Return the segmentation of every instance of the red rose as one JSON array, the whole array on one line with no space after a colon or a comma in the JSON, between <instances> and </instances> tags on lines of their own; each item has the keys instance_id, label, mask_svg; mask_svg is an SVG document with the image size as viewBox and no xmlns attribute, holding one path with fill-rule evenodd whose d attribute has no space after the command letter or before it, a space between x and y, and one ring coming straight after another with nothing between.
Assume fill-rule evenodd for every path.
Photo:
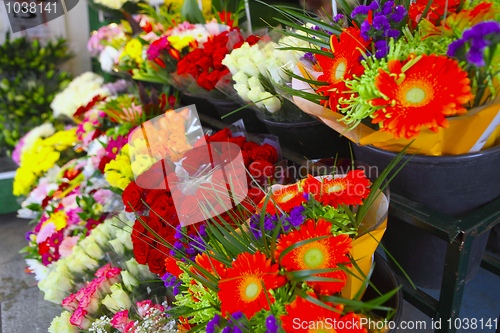
<instances>
[{"instance_id":1,"label":"red rose","mask_svg":"<svg viewBox=\"0 0 500 333\"><path fill-rule=\"evenodd\" d=\"M103 175L105 172L105 167L112 159L107 156L104 156L101 160L99 164L98 168L101 172Z\"/></svg>"},{"instance_id":2,"label":"red rose","mask_svg":"<svg viewBox=\"0 0 500 333\"><path fill-rule=\"evenodd\" d=\"M136 184L133 180L125 189L122 195L122 199L125 206L125 210L128 212L140 211L143 209L142 194L142 189L136 185Z\"/></svg>"},{"instance_id":3,"label":"red rose","mask_svg":"<svg viewBox=\"0 0 500 333\"><path fill-rule=\"evenodd\" d=\"M39 254L42 255L49 252L50 248L48 241L46 241L41 243L37 246L39 247L38 250Z\"/></svg>"},{"instance_id":4,"label":"red rose","mask_svg":"<svg viewBox=\"0 0 500 333\"><path fill-rule=\"evenodd\" d=\"M245 151L251 152L254 148L259 147L260 147L257 143L249 141L245 143L244 143L242 148L243 148L244 152Z\"/></svg>"},{"instance_id":5,"label":"red rose","mask_svg":"<svg viewBox=\"0 0 500 333\"><path fill-rule=\"evenodd\" d=\"M249 189L248 194L249 198L256 204L260 203L260 202L265 195L265 194L261 189L261 188L256 186Z\"/></svg>"},{"instance_id":6,"label":"red rose","mask_svg":"<svg viewBox=\"0 0 500 333\"><path fill-rule=\"evenodd\" d=\"M166 255L165 255L156 249L152 249L149 253L148 259L147 261L149 269L152 273L162 276L164 275L166 271L165 264Z\"/></svg>"},{"instance_id":7,"label":"red rose","mask_svg":"<svg viewBox=\"0 0 500 333\"><path fill-rule=\"evenodd\" d=\"M210 155L209 150L209 146L205 145L206 146L201 146L190 150L185 152L184 156L186 159L182 162L183 168L191 174L193 174L198 170L200 166L211 163Z\"/></svg>"},{"instance_id":8,"label":"red rose","mask_svg":"<svg viewBox=\"0 0 500 333\"><path fill-rule=\"evenodd\" d=\"M138 263L143 265L147 264L148 260L149 250L150 252L150 247L149 243L142 241L137 241L133 243L133 250L135 258Z\"/></svg>"},{"instance_id":9,"label":"red rose","mask_svg":"<svg viewBox=\"0 0 500 333\"><path fill-rule=\"evenodd\" d=\"M177 212L174 206L171 206L167 208L163 217L163 218L166 222L167 226L170 226L168 225L175 227L179 224L179 220L177 214Z\"/></svg>"},{"instance_id":10,"label":"red rose","mask_svg":"<svg viewBox=\"0 0 500 333\"><path fill-rule=\"evenodd\" d=\"M251 47L253 45L260 41L261 38L257 36L253 35L250 35L246 40L246 42L250 44Z\"/></svg>"},{"instance_id":11,"label":"red rose","mask_svg":"<svg viewBox=\"0 0 500 333\"><path fill-rule=\"evenodd\" d=\"M193 63L189 63L191 64L187 65L185 72L191 75L195 79L199 77L200 73L199 67L195 64Z\"/></svg>"},{"instance_id":12,"label":"red rose","mask_svg":"<svg viewBox=\"0 0 500 333\"><path fill-rule=\"evenodd\" d=\"M233 45L233 50L236 49L240 48L244 43L244 41L241 41Z\"/></svg>"},{"instance_id":13,"label":"red rose","mask_svg":"<svg viewBox=\"0 0 500 333\"><path fill-rule=\"evenodd\" d=\"M181 75L187 72L187 67L189 66L190 62L189 62L187 57L186 57L182 59L177 63L177 74Z\"/></svg>"},{"instance_id":14,"label":"red rose","mask_svg":"<svg viewBox=\"0 0 500 333\"><path fill-rule=\"evenodd\" d=\"M203 55L203 49L197 48L196 48L188 54L188 57L189 61L194 62L198 61Z\"/></svg>"},{"instance_id":15,"label":"red rose","mask_svg":"<svg viewBox=\"0 0 500 333\"><path fill-rule=\"evenodd\" d=\"M262 145L262 146L254 148L251 153L252 157L252 159L257 160L264 160L269 162L274 165L277 161L277 153L276 149L272 146L268 144L267 144Z\"/></svg>"},{"instance_id":16,"label":"red rose","mask_svg":"<svg viewBox=\"0 0 500 333\"><path fill-rule=\"evenodd\" d=\"M136 218L132 231L131 238L133 242L140 241L141 241L142 236L144 235L146 230L142 223L137 219Z\"/></svg>"},{"instance_id":17,"label":"red rose","mask_svg":"<svg viewBox=\"0 0 500 333\"><path fill-rule=\"evenodd\" d=\"M233 143L237 145L242 149L243 149L243 147L246 142L246 138L244 136L241 136L237 137L232 137L227 141Z\"/></svg>"},{"instance_id":18,"label":"red rose","mask_svg":"<svg viewBox=\"0 0 500 333\"><path fill-rule=\"evenodd\" d=\"M152 190L151 190L147 193L145 201L151 207L156 199L157 198L166 193L166 191L164 190L158 189L154 189Z\"/></svg>"},{"instance_id":19,"label":"red rose","mask_svg":"<svg viewBox=\"0 0 500 333\"><path fill-rule=\"evenodd\" d=\"M157 214L163 218L164 218L169 208L173 205L173 201L171 197L168 194L164 193L156 198L150 207L153 212L150 212L150 217L151 215L156 216L156 213Z\"/></svg>"},{"instance_id":20,"label":"red rose","mask_svg":"<svg viewBox=\"0 0 500 333\"><path fill-rule=\"evenodd\" d=\"M219 81L225 76L229 74L230 74L230 73L229 69L225 68L225 69L219 72L219 76L218 81ZM231 79L232 78L228 77L225 82L229 82Z\"/></svg>"},{"instance_id":21,"label":"red rose","mask_svg":"<svg viewBox=\"0 0 500 333\"><path fill-rule=\"evenodd\" d=\"M197 80L197 84L201 87L208 91L210 91L214 89L215 87L215 85L211 84L211 83L208 77L208 73L207 72L203 72L198 76Z\"/></svg>"},{"instance_id":22,"label":"red rose","mask_svg":"<svg viewBox=\"0 0 500 333\"><path fill-rule=\"evenodd\" d=\"M245 168L248 168L249 166L252 162L253 161L250 155L247 151L242 151L242 155Z\"/></svg>"},{"instance_id":23,"label":"red rose","mask_svg":"<svg viewBox=\"0 0 500 333\"><path fill-rule=\"evenodd\" d=\"M144 189L159 189L168 190L168 183L166 184L164 179L166 175L172 172L172 167L167 163L163 161L158 161L146 171L137 177L136 184Z\"/></svg>"},{"instance_id":24,"label":"red rose","mask_svg":"<svg viewBox=\"0 0 500 333\"><path fill-rule=\"evenodd\" d=\"M261 184L267 184L269 179L272 181L274 171L274 167L270 162L263 160L257 160L253 162L252 162L249 167L249 171L253 178Z\"/></svg>"},{"instance_id":25,"label":"red rose","mask_svg":"<svg viewBox=\"0 0 500 333\"><path fill-rule=\"evenodd\" d=\"M207 142L223 142L228 141L228 139L232 137L231 131L227 128L223 128L225 129L221 130L208 138Z\"/></svg>"},{"instance_id":26,"label":"red rose","mask_svg":"<svg viewBox=\"0 0 500 333\"><path fill-rule=\"evenodd\" d=\"M221 73L217 70L213 70L207 77L208 81L209 79L210 84L214 86L215 87L219 80L219 73Z\"/></svg>"},{"instance_id":27,"label":"red rose","mask_svg":"<svg viewBox=\"0 0 500 333\"><path fill-rule=\"evenodd\" d=\"M208 71L210 70L208 69L213 67L212 60L211 58L207 56L202 56L197 62L196 60L196 65L200 67L203 71Z\"/></svg>"},{"instance_id":28,"label":"red rose","mask_svg":"<svg viewBox=\"0 0 500 333\"><path fill-rule=\"evenodd\" d=\"M241 151L240 149L234 148L235 149L227 150L220 156L220 159L224 166L234 161L238 156Z\"/></svg>"}]
</instances>

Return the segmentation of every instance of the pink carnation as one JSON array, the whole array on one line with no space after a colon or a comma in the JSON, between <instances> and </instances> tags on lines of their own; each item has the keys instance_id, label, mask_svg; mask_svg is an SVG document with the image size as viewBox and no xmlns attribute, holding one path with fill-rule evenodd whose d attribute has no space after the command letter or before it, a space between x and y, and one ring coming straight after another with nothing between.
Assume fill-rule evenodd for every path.
<instances>
[{"instance_id":1,"label":"pink carnation","mask_svg":"<svg viewBox=\"0 0 500 333\"><path fill-rule=\"evenodd\" d=\"M36 240L37 244L43 243L44 242L56 231L56 227L54 223L52 222L50 222L43 226L37 236Z\"/></svg>"},{"instance_id":2,"label":"pink carnation","mask_svg":"<svg viewBox=\"0 0 500 333\"><path fill-rule=\"evenodd\" d=\"M119 268L110 268L106 273L106 278L107 278L110 285L120 282L120 275L121 269Z\"/></svg>"},{"instance_id":3,"label":"pink carnation","mask_svg":"<svg viewBox=\"0 0 500 333\"><path fill-rule=\"evenodd\" d=\"M97 270L97 272L95 274L96 277L100 277L105 276L107 271L111 268L111 264L108 263L108 264Z\"/></svg>"},{"instance_id":4,"label":"pink carnation","mask_svg":"<svg viewBox=\"0 0 500 333\"><path fill-rule=\"evenodd\" d=\"M62 303L62 307L67 310L71 312L75 311L77 309L79 301L76 298L76 293L74 294L72 294L64 299Z\"/></svg>"},{"instance_id":5,"label":"pink carnation","mask_svg":"<svg viewBox=\"0 0 500 333\"><path fill-rule=\"evenodd\" d=\"M85 330L91 327L91 321L87 318L86 317L87 313L84 309L80 308L78 308L73 314L70 319L70 323L73 325Z\"/></svg>"},{"instance_id":6,"label":"pink carnation","mask_svg":"<svg viewBox=\"0 0 500 333\"><path fill-rule=\"evenodd\" d=\"M93 198L95 199L98 204L105 205L108 200L112 195L114 193L110 190L106 189L99 189L93 194Z\"/></svg>"}]
</instances>

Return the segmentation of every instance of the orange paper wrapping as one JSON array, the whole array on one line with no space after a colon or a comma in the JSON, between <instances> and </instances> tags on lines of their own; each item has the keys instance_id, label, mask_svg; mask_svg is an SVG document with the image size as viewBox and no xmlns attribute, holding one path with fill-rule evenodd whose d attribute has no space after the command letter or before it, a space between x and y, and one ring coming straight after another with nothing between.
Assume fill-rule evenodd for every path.
<instances>
[{"instance_id":1,"label":"orange paper wrapping","mask_svg":"<svg viewBox=\"0 0 500 333\"><path fill-rule=\"evenodd\" d=\"M500 143L500 133L499 129L500 119L500 98L497 97L490 105L475 108L468 111L465 115L448 118L449 128L440 128L438 134L424 127L407 152L411 154L416 153L426 155L453 155L464 154L489 148ZM349 130L347 125L339 120L344 116L322 106L299 97L294 96L294 103L305 112L318 117L326 124L352 141L360 145L372 145L390 151L398 152L405 148L413 139L397 139L390 133L375 130L363 124L359 124L356 128ZM312 79L322 73L313 72L300 63L298 63L295 73ZM293 89L314 93L314 91L310 85L298 79L292 79Z\"/></svg>"}]
</instances>

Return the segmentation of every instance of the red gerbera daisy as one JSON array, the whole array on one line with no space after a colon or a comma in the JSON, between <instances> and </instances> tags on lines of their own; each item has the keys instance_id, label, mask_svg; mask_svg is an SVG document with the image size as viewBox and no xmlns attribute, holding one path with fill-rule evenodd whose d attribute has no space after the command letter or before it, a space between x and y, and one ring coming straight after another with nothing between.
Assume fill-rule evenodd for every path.
<instances>
[{"instance_id":1,"label":"red gerbera daisy","mask_svg":"<svg viewBox=\"0 0 500 333\"><path fill-rule=\"evenodd\" d=\"M361 327L361 317L353 312L349 313L343 316L339 313L343 311L343 305L338 305L334 308L340 312L327 309L298 296L293 302L285 307L287 314L280 317L284 331L289 332L324 332L341 333L345 332L366 333L368 329ZM317 298L314 294L310 292L310 296ZM329 302L325 304L332 306Z\"/></svg>"},{"instance_id":2,"label":"red gerbera daisy","mask_svg":"<svg viewBox=\"0 0 500 333\"><path fill-rule=\"evenodd\" d=\"M370 187L370 181L365 177L364 170L351 170L345 177L341 178L325 179L321 181L309 175L307 179L303 181L304 192L316 195L318 200L325 205L329 205L335 208L342 204L349 205L357 204L362 205L363 203L362 199L366 199L370 192L369 185Z\"/></svg>"},{"instance_id":3,"label":"red gerbera daisy","mask_svg":"<svg viewBox=\"0 0 500 333\"><path fill-rule=\"evenodd\" d=\"M198 254L195 259L196 263L202 268L218 279L224 278L227 272L226 267L224 264L209 256L205 253L201 254ZM191 267L190 269L192 273L199 275L208 280L211 280L207 276L194 267Z\"/></svg>"},{"instance_id":4,"label":"red gerbera daisy","mask_svg":"<svg viewBox=\"0 0 500 333\"><path fill-rule=\"evenodd\" d=\"M458 66L458 62L445 56L423 55L419 59L412 53L407 61L402 62L398 60L391 60L388 64L389 73L379 68L379 74L375 79L375 87L386 97L370 100L371 105L381 105L386 106L375 112L372 122L380 124L380 130L392 133L397 138L404 137L408 139L418 136L422 125L437 133L440 127L447 128L448 122L445 117L465 113L466 109L462 106L473 99L468 74ZM405 66L410 62L414 63L410 66Z\"/></svg>"},{"instance_id":5,"label":"red gerbera daisy","mask_svg":"<svg viewBox=\"0 0 500 333\"><path fill-rule=\"evenodd\" d=\"M221 302L221 312L225 316L229 313L240 311L250 318L257 312L263 309L270 310L269 304L267 298L274 303L274 298L268 292L269 289L274 289L282 286L285 282L284 276L278 276L279 268L277 264L271 265L271 260L266 258L264 254L258 252L254 254L246 253L238 255L236 259L232 264L232 268L227 269L227 276L219 281L219 289L218 295Z\"/></svg>"},{"instance_id":6,"label":"red gerbera daisy","mask_svg":"<svg viewBox=\"0 0 500 333\"><path fill-rule=\"evenodd\" d=\"M266 208L266 212L274 215L279 210L275 207L278 206L285 212L289 212L295 207L299 206L301 203L306 201L303 196L303 194L299 189L298 184L288 186L284 187L272 193L271 197L268 201ZM258 206L258 209L261 210L265 201L265 197Z\"/></svg>"},{"instance_id":7,"label":"red gerbera daisy","mask_svg":"<svg viewBox=\"0 0 500 333\"><path fill-rule=\"evenodd\" d=\"M330 41L331 51L335 59L318 54L316 56L324 74L318 77L318 81L324 81L330 84L319 88L317 92L322 93L326 96L329 96L329 100L322 101L322 103L333 111L337 111L338 103L342 104L340 98L350 99L352 93L345 93L346 88L345 84L345 80L349 80L356 76L360 76L364 73L364 69L359 60L361 53L359 49L365 49L370 43L370 41L366 42L360 35L360 30L356 28L345 28L338 40L336 35L332 35Z\"/></svg>"},{"instance_id":8,"label":"red gerbera daisy","mask_svg":"<svg viewBox=\"0 0 500 333\"><path fill-rule=\"evenodd\" d=\"M279 260L282 252L291 246L299 242L310 239L326 236L330 237L308 243L297 248L284 255L280 264L289 272L294 271L324 269L333 269L338 268L338 264L347 263L351 260L346 256L352 247L350 238L346 235L333 236L331 233L332 224L320 218L315 226L314 220L310 219L299 229L281 237L277 245L276 252L276 259ZM314 276L330 278L338 280L330 282L306 282L317 292L323 294L333 294L339 292L345 285L347 278L346 273L340 269L331 272L312 275Z\"/></svg>"}]
</instances>

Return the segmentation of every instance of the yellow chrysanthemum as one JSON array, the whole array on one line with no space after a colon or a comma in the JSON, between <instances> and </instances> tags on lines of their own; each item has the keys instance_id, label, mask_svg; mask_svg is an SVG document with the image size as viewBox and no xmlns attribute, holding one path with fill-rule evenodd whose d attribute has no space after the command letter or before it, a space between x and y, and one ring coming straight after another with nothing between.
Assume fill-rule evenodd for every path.
<instances>
[{"instance_id":1,"label":"yellow chrysanthemum","mask_svg":"<svg viewBox=\"0 0 500 333\"><path fill-rule=\"evenodd\" d=\"M170 45L179 51L183 50L184 48L189 46L191 42L194 42L195 40L193 37L189 36L180 37L178 36L171 36L167 37L167 39L170 43Z\"/></svg>"},{"instance_id":2,"label":"yellow chrysanthemum","mask_svg":"<svg viewBox=\"0 0 500 333\"><path fill-rule=\"evenodd\" d=\"M105 167L106 179L110 184L112 186L124 190L132 180L134 178L130 159L128 151L130 150L128 144L121 148L120 153L116 156L115 160L109 162Z\"/></svg>"},{"instance_id":3,"label":"yellow chrysanthemum","mask_svg":"<svg viewBox=\"0 0 500 333\"><path fill-rule=\"evenodd\" d=\"M76 132L76 128L70 130L58 132L51 136L45 139L38 139L30 150L20 156L21 165L15 175L13 192L16 196L28 194L37 181L42 176L59 161L61 152L73 146L77 140Z\"/></svg>"},{"instance_id":4,"label":"yellow chrysanthemum","mask_svg":"<svg viewBox=\"0 0 500 333\"><path fill-rule=\"evenodd\" d=\"M55 225L57 231L64 229L67 225L67 221L68 217L64 211L60 210L50 215L49 219L42 225L45 225L51 222Z\"/></svg>"}]
</instances>

